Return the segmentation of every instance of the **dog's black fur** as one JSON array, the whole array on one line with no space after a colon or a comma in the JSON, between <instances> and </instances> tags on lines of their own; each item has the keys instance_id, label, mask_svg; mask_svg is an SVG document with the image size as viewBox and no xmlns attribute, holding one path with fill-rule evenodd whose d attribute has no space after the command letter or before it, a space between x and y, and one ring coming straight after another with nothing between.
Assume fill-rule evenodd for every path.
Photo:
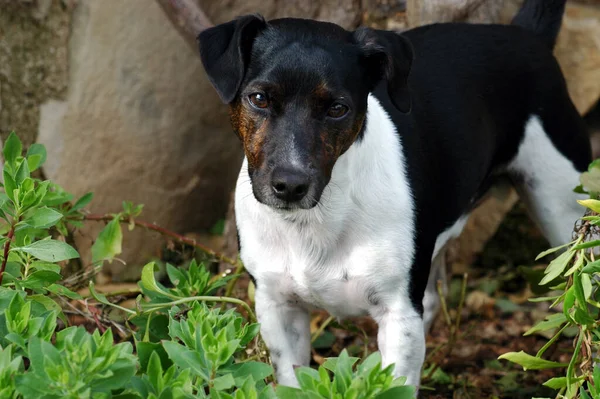
<instances>
[{"instance_id":1,"label":"dog's black fur","mask_svg":"<svg viewBox=\"0 0 600 399\"><path fill-rule=\"evenodd\" d=\"M430 255L437 235L452 224L460 215L465 214L488 189L499 172L515 155L522 139L526 120L533 114L539 115L544 127L556 148L581 171L585 170L591 160L589 139L583 122L569 97L566 85L558 64L546 45L555 38L534 36L519 26L440 24L414 29L403 34L414 46L415 56L409 80L409 85L414 106L410 115L403 114L394 109L384 90L379 87L375 93L392 117L401 135L410 171L409 177L417 205L418 251L413 274L412 296L415 303L420 302L428 275L417 271L430 262ZM443 209L439 209L440 200L444 202Z\"/></svg>"},{"instance_id":2,"label":"dog's black fur","mask_svg":"<svg viewBox=\"0 0 600 399\"><path fill-rule=\"evenodd\" d=\"M230 105L233 128L243 142L254 196L258 202L283 212L311 209L319 203L324 188L329 184L336 161L354 144L365 140L368 96L373 94L391 119L397 132L413 204L415 232L412 240L415 251L408 278L410 299L416 313L423 315L423 297L428 281L436 240L463 216L468 214L499 176L506 175L518 184L547 185L549 181L536 181L506 168L516 157L525 136L526 125L533 117L540 121L547 141L572 165L570 175L585 170L591 159L589 140L583 122L569 97L565 81L552 51L560 26L566 0L527 0L511 25L434 24L399 33L363 28L350 32L334 24L301 19L280 19L267 22L260 16L246 16L207 30L199 35L201 58L210 79L223 101ZM540 168L543 163L538 160L530 168ZM414 362L420 354L409 354ZM559 204L554 211L560 212L564 204Z\"/></svg>"}]
</instances>

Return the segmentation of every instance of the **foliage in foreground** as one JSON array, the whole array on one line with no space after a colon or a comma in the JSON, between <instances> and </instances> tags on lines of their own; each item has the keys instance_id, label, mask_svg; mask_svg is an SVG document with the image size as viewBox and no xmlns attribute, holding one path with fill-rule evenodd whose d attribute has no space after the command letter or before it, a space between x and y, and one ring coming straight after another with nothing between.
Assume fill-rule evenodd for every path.
<instances>
[{"instance_id":1,"label":"foliage in foreground","mask_svg":"<svg viewBox=\"0 0 600 399\"><path fill-rule=\"evenodd\" d=\"M600 175L600 161L594 161L581 177L582 186L577 187L576 191L590 194L590 199L578 201L589 210L577 225L575 240L562 246L545 251L538 258L563 250L548 266L539 284L543 286L550 286L551 294L547 296L529 299L536 302L551 301L550 307L558 310L530 329L525 335L548 331L554 332L552 336L544 346L533 356L522 351L506 353L500 357L521 365L526 370L537 370L553 368L565 368L564 376L552 378L543 384L557 390L557 398L600 398L600 367L597 363L600 349L600 259L596 260L600 252ZM543 357L546 352L568 328L577 330L573 343L574 349L570 360L567 364L549 360ZM583 191L584 185L588 192Z\"/></svg>"},{"instance_id":2,"label":"foliage in foreground","mask_svg":"<svg viewBox=\"0 0 600 399\"><path fill-rule=\"evenodd\" d=\"M88 193L76 201L57 185L34 178L31 174L43 164L47 153L42 145L33 145L23 157L21 143L13 132L6 142L3 151L5 161L3 173L4 193L0 193L0 244L2 260L0 267L0 398L139 398L162 399L193 398L365 398L411 398L414 394L414 388L403 385L404 379L393 379L390 366L382 370L380 355L375 353L355 367L356 360L343 352L339 358L330 358L318 371L308 368L296 369L303 390L271 385L273 370L266 360L258 335L259 329L251 309L245 302L235 298L214 296L232 277L214 277L193 260L187 269L166 266L169 288L155 280L155 266L152 262L143 268L139 294L134 310L113 304L90 283L91 298L85 298L61 284L64 261L79 258L79 253L65 241L72 230L81 226L86 219L84 209L93 198ZM142 208L125 202L123 211L111 217L92 247L92 259L87 268L96 272L104 261L110 261L121 252L122 239L121 224L128 223L131 229ZM74 309L83 304L87 309L93 298L101 306L113 306L126 315L124 330L104 326L93 312L82 313L97 324L91 333L81 326L70 326L65 309ZM235 304L246 312L247 319L234 309L224 310L224 304Z\"/></svg>"}]
</instances>

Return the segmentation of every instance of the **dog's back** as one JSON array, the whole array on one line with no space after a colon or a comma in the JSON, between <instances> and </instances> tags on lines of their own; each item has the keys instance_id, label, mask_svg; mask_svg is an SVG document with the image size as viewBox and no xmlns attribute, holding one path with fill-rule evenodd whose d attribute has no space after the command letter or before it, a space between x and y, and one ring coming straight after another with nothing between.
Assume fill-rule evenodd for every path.
<instances>
[{"instance_id":1,"label":"dog's back","mask_svg":"<svg viewBox=\"0 0 600 399\"><path fill-rule=\"evenodd\" d=\"M590 157L588 140L580 118L568 96L564 79L551 52L566 1L527 0L512 26L450 24L421 27L400 34L363 28L351 33L331 24L293 19L267 22L258 17L248 16L208 30L200 36L202 58L207 71L221 98L230 104L234 129L243 142L246 156L236 187L236 213L243 262L256 279L256 311L280 382L295 385L294 365L308 364L310 344L309 306L317 305L340 317L369 313L379 324L378 344L385 364L396 363L395 374L407 376L410 384L418 384L425 351L424 329L435 313L437 269L430 273L431 262L451 236L459 234L472 208L499 173L511 177L553 245L569 239L574 221L582 214L572 190Z\"/></svg>"},{"instance_id":2,"label":"dog's back","mask_svg":"<svg viewBox=\"0 0 600 399\"><path fill-rule=\"evenodd\" d=\"M391 103L384 87L380 87L374 92L397 125L409 165L413 166L411 175L416 203L428 208L428 199L436 203L443 197L445 218L436 213L436 220L427 221L428 227L440 223L440 228L447 227L483 195L497 174L503 171L514 157L523 138L526 124L533 115L538 116L553 145L581 171L585 170L590 161L589 140L583 123L569 97L563 75L545 40L517 26L450 24L437 24L414 29L404 33L412 44L415 56L408 80L414 107L409 115L401 113Z\"/></svg>"}]
</instances>

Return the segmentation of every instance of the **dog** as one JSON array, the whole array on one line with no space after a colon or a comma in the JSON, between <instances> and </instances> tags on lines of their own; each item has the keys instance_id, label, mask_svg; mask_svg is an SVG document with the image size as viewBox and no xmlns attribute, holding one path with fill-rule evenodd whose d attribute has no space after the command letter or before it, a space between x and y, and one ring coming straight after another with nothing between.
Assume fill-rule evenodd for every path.
<instances>
[{"instance_id":1,"label":"dog","mask_svg":"<svg viewBox=\"0 0 600 399\"><path fill-rule=\"evenodd\" d=\"M435 283L441 272L430 266L449 239L459 235L470 213L497 179L509 177L552 246L570 241L574 223L583 213L573 189L591 160L589 141L582 119L570 99L562 73L552 53L565 8L565 0L527 0L510 25L432 24L400 33L366 28L348 31L335 24L305 19L286 18L266 21L259 15L248 15L203 31L198 37L201 60L210 81L224 103L229 104L232 125L246 152L236 185L235 208L241 259L256 285L255 304L263 338L269 349L278 384L298 386L293 368L310 364L309 310L320 307L338 318L369 315L378 323L378 345L384 365L395 364L394 373L418 388L425 354L425 334L439 306Z\"/></svg>"}]
</instances>

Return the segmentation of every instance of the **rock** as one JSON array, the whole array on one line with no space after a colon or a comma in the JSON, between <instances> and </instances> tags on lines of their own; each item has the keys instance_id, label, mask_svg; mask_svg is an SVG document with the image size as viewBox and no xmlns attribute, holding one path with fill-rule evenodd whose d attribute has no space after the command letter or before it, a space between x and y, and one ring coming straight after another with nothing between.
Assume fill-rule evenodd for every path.
<instances>
[{"instance_id":1,"label":"rock","mask_svg":"<svg viewBox=\"0 0 600 399\"><path fill-rule=\"evenodd\" d=\"M43 112L39 130L39 141L48 147L48 159L52 160L45 170L46 176L79 196L89 191L96 193L91 209L97 213L119 212L123 199L145 204L144 216L164 227L180 232L208 228L225 212L227 196L240 163L240 147L228 124L227 111L205 78L197 55L191 52L154 2L109 0L101 2L83 1L78 4L73 17L73 30L70 42L70 85L61 120L55 112ZM126 232L123 259L127 262L139 261L154 256L162 240L154 234L136 229L133 233ZM84 228L76 237L85 259L91 240L102 226L97 225ZM114 274L123 268L121 263L114 262L105 269ZM58 108L57 103L49 102L43 109Z\"/></svg>"},{"instance_id":2,"label":"rock","mask_svg":"<svg viewBox=\"0 0 600 399\"><path fill-rule=\"evenodd\" d=\"M462 233L459 237L448 244L447 261L453 273L460 273L459 268L453 265L471 265L475 259L484 249L489 240L493 237L504 218L518 200L518 196L514 190L506 185L499 185L492 188L491 194L472 212L466 225Z\"/></svg>"},{"instance_id":3,"label":"rock","mask_svg":"<svg viewBox=\"0 0 600 399\"><path fill-rule=\"evenodd\" d=\"M19 136L26 147L35 142L40 118L40 104L50 99L63 99L66 93L68 80L68 53L67 49L72 11L72 7L63 5L60 1L38 0L0 0L0 135L4 140L13 129Z\"/></svg>"},{"instance_id":4,"label":"rock","mask_svg":"<svg viewBox=\"0 0 600 399\"><path fill-rule=\"evenodd\" d=\"M563 26L559 35L555 52L557 58L565 75L571 96L577 108L581 114L588 113L600 97L600 3L586 5L571 1L567 5Z\"/></svg>"},{"instance_id":5,"label":"rock","mask_svg":"<svg viewBox=\"0 0 600 399\"><path fill-rule=\"evenodd\" d=\"M455 22L488 23L497 21L502 10L503 2L498 0L407 0L407 15L409 28L437 22Z\"/></svg>"}]
</instances>

